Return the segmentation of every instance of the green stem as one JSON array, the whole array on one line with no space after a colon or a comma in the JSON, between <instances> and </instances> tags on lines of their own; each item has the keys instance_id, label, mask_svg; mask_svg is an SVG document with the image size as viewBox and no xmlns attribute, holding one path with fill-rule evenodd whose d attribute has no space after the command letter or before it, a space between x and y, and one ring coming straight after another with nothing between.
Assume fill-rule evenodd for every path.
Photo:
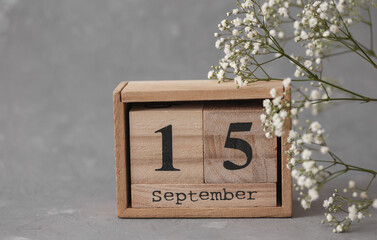
<instances>
[{"instance_id":1,"label":"green stem","mask_svg":"<svg viewBox=\"0 0 377 240\"><path fill-rule=\"evenodd\" d=\"M370 38L370 48L373 52L374 47L373 44L373 32L372 19L370 11L370 7L369 6L367 10L369 18L369 22Z\"/></svg>"},{"instance_id":2,"label":"green stem","mask_svg":"<svg viewBox=\"0 0 377 240\"><path fill-rule=\"evenodd\" d=\"M371 64L375 67L376 67L376 65L370 57L364 52L360 46L361 45L355 44L354 47L351 46L345 41L340 38L336 38L337 40L338 41L351 50ZM357 49L357 48L361 50L364 54L364 55L358 52ZM351 39L352 42L356 43L356 41L351 37L348 38Z\"/></svg>"},{"instance_id":3,"label":"green stem","mask_svg":"<svg viewBox=\"0 0 377 240\"><path fill-rule=\"evenodd\" d=\"M356 93L352 91L339 86L323 80L318 77L318 76L314 74L308 69L299 62L290 56L285 53L286 52L281 52L282 56L283 55L298 66L306 71L310 76L313 80L317 81L322 83L333 87L343 91L359 97L363 99L371 99L360 94Z\"/></svg>"},{"instance_id":4,"label":"green stem","mask_svg":"<svg viewBox=\"0 0 377 240\"><path fill-rule=\"evenodd\" d=\"M337 12L339 17L342 22L345 29L347 33L341 30L341 32L343 32L355 45L364 55L367 61L371 63L376 69L377 67L377 65L376 64L363 49L364 48L360 47L357 41L355 41L347 26L344 21L343 17L342 16L336 7L335 9ZM333 0L334 5L336 5L335 1ZM358 53L357 51L354 52ZM360 53L359 55L361 56Z\"/></svg>"},{"instance_id":5,"label":"green stem","mask_svg":"<svg viewBox=\"0 0 377 240\"><path fill-rule=\"evenodd\" d=\"M336 178L340 176L348 171L348 169L343 169L345 170L342 170L332 173L332 175L324 181L322 182L321 183L319 187L320 188L326 184L327 183Z\"/></svg>"},{"instance_id":6,"label":"green stem","mask_svg":"<svg viewBox=\"0 0 377 240\"><path fill-rule=\"evenodd\" d=\"M336 162L336 164L342 165L346 167L347 171L350 170L355 171L359 171L369 173L373 175L377 175L377 172L370 169L362 168L354 165L348 164L341 162ZM319 162L330 163L334 163L333 161L325 160L315 160L313 161Z\"/></svg>"},{"instance_id":7,"label":"green stem","mask_svg":"<svg viewBox=\"0 0 377 240\"><path fill-rule=\"evenodd\" d=\"M376 177L376 175L373 175L373 176L367 186L365 190L366 192L368 190L371 185L373 181Z\"/></svg>"},{"instance_id":8,"label":"green stem","mask_svg":"<svg viewBox=\"0 0 377 240\"><path fill-rule=\"evenodd\" d=\"M358 42L354 40L350 32L349 35L349 36L351 40L360 51L364 54L368 61L369 62L376 68L377 68L377 65L369 56L363 49L364 48L360 47L358 43L356 43Z\"/></svg>"},{"instance_id":9,"label":"green stem","mask_svg":"<svg viewBox=\"0 0 377 240\"><path fill-rule=\"evenodd\" d=\"M362 101L364 102L377 101L377 99L365 98L331 98L329 97L325 99L316 100L312 100L315 102L312 102L313 104L325 102L332 101L345 101L343 100L350 101Z\"/></svg>"}]
</instances>

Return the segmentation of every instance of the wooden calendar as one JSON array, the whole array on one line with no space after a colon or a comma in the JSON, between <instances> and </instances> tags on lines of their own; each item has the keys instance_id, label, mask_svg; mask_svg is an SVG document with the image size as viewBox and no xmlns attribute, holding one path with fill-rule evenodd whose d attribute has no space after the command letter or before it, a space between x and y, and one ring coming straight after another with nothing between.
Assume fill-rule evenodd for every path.
<instances>
[{"instance_id":1,"label":"wooden calendar","mask_svg":"<svg viewBox=\"0 0 377 240\"><path fill-rule=\"evenodd\" d=\"M286 167L286 159L283 153L290 147L282 140L288 137L267 139L264 134L260 118L263 111L262 100L270 97L269 90L274 87L282 97L283 87L280 81L259 82L237 89L233 83L218 83L212 80L191 80L189 81L165 81L121 82L114 91L115 146L118 216L122 218L152 218L269 217L289 217L292 213L292 193L290 172ZM290 126L288 122L285 127L287 135Z\"/></svg>"}]
</instances>

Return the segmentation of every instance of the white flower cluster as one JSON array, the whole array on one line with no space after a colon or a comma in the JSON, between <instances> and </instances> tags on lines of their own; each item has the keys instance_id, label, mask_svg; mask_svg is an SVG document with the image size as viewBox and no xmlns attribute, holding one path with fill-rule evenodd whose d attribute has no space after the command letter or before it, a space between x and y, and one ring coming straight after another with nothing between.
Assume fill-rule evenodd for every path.
<instances>
[{"instance_id":1,"label":"white flower cluster","mask_svg":"<svg viewBox=\"0 0 377 240\"><path fill-rule=\"evenodd\" d=\"M234 19L223 19L217 28L222 32L214 34L218 39L215 44L216 48L223 50L225 55L219 62L219 66L212 66L213 70L208 73L208 78L223 81L233 79L238 87L243 86L260 78L258 74L263 74L268 79L272 79L263 68L265 64L270 63L282 57L288 58L296 67L294 77L313 77L313 72L322 72L322 59L325 53L329 51L329 46L339 38L341 38L345 27L360 21L354 13L358 1L352 0L319 0L305 4L300 0L296 1L284 0L267 0L261 6L258 0L244 0L239 6L226 14ZM295 42L303 42L306 56L298 57L285 55L278 41L284 41L286 35L281 24L293 22ZM297 14L297 18L291 16L291 2L302 7L302 11ZM261 62L255 58L260 55L268 56L269 60Z\"/></svg>"},{"instance_id":2,"label":"white flower cluster","mask_svg":"<svg viewBox=\"0 0 377 240\"><path fill-rule=\"evenodd\" d=\"M285 153L289 156L287 166L289 169L293 168L292 175L296 182L296 190L301 191L300 203L306 209L310 207L312 201L317 200L319 196L318 191L322 182L329 176L324 170L324 165L317 165L317 162L312 159L313 151L323 154L328 154L330 149L326 146L324 134L326 132L318 121L311 122L307 119L306 126L298 127L298 130L290 130L287 141L290 145L289 150ZM263 102L264 112L261 116L261 120L263 124L264 131L266 132L266 137L270 138L274 136L281 137L284 132L284 124L287 119L295 118L297 126L298 119L297 116L298 112L302 112L305 106L291 108L291 103L283 100L286 93L288 92L284 91L282 95L277 93L276 89L271 89L270 94L273 99L265 99ZM291 79L287 78L282 81L285 90L290 88ZM317 99L320 94L318 90L313 90L311 95L313 99Z\"/></svg>"},{"instance_id":3,"label":"white flower cluster","mask_svg":"<svg viewBox=\"0 0 377 240\"><path fill-rule=\"evenodd\" d=\"M332 42L336 42L337 39L342 37L341 35L342 29L358 21L352 13L356 4L355 0L322 1L316 0L318 1L310 2L305 5L301 13L297 15L300 18L293 23L295 36L294 41L297 42L301 41L304 42L306 57L301 58L302 66L297 65L295 75L297 77L305 76L307 73L303 66L311 71L317 72L322 70L322 58L325 52L329 52L329 47Z\"/></svg>"},{"instance_id":4,"label":"white flower cluster","mask_svg":"<svg viewBox=\"0 0 377 240\"><path fill-rule=\"evenodd\" d=\"M284 128L284 123L288 117L288 111L290 108L290 102L283 99L283 98L287 92L284 91L282 96L278 96L277 92L275 88L270 90L270 94L273 99L265 99L263 102L264 112L266 112L259 117L263 125L264 130L267 138L272 138L274 135L280 137L282 136ZM291 78L286 78L288 79L283 80L283 85L287 88L290 84Z\"/></svg>"},{"instance_id":5,"label":"white flower cluster","mask_svg":"<svg viewBox=\"0 0 377 240\"><path fill-rule=\"evenodd\" d=\"M322 170L324 169L322 165L318 166L315 161L311 160L311 156L312 152L310 150L304 149L302 152L301 157L299 156L295 157L291 157L289 161L289 165L301 163L301 167L297 167L292 170L292 177L296 180L297 184L295 184L296 190L301 191L300 193L301 197L298 199L304 209L310 208L312 202L318 199L319 195L318 191L319 189L319 185L325 178L325 172Z\"/></svg>"},{"instance_id":6,"label":"white flower cluster","mask_svg":"<svg viewBox=\"0 0 377 240\"><path fill-rule=\"evenodd\" d=\"M358 189L356 186L355 182L351 180L349 183L348 188L343 189L343 193L351 192L353 197L349 198L340 194L336 188L333 195L328 199L324 200L323 207L329 211L325 214L325 218L321 223L329 223L333 228L333 232L338 233L346 231L349 229L352 222L359 222L368 215L371 216L368 210L369 206L371 206L377 210L377 199L369 199L365 191L361 191L358 195ZM343 219L339 219L334 213L338 213L339 212L343 212L348 213Z\"/></svg>"},{"instance_id":7,"label":"white flower cluster","mask_svg":"<svg viewBox=\"0 0 377 240\"><path fill-rule=\"evenodd\" d=\"M270 0L266 2L261 6L257 4L255 0L246 0L239 5L241 9L234 9L226 15L231 16L235 17L229 20L227 19L222 20L218 27L221 33L215 33L215 37L218 37L215 46L224 52L225 56L219 61L219 66L213 66L213 70L208 73L208 79L217 79L220 81L225 81L232 78L227 75L233 75L233 81L240 87L258 79L257 75L258 71L263 72L269 80L270 78L263 68L264 63L259 62L255 57L261 55L271 56L276 59L281 57L276 48L270 46L274 45L275 38L282 39L285 35L283 31L279 26L283 19L288 17L290 3L286 0ZM266 25L269 25L270 31L264 31Z\"/></svg>"},{"instance_id":8,"label":"white flower cluster","mask_svg":"<svg viewBox=\"0 0 377 240\"><path fill-rule=\"evenodd\" d=\"M291 5L290 1L284 0L269 0L264 3L261 7L262 12L264 16L264 20L267 22L271 22L271 23L275 24L276 27L280 25L281 21L284 19L289 19L290 15L290 5Z\"/></svg>"},{"instance_id":9,"label":"white flower cluster","mask_svg":"<svg viewBox=\"0 0 377 240\"><path fill-rule=\"evenodd\" d=\"M294 75L296 77L310 76L310 72L318 72L322 70L322 59L325 53L329 51L329 46L338 39L342 37L342 33L345 27L360 21L354 13L355 7L358 3L354 0L341 0L337 1L329 0L320 0L308 3L304 5L302 1L293 1L295 5L303 6L302 12L298 13L297 18L292 17L290 12L291 0L268 0L259 6L259 1L251 0L247 0L239 4L239 8L234 9L226 15L235 17L229 20L227 19L222 20L218 27L221 33L214 33L218 38L215 44L216 48L223 50L225 55L219 62L219 66L213 66L213 70L208 73L208 78L215 78L221 81L233 79L226 74L234 74L233 78L237 86L243 86L253 79L258 78L256 74L260 70L270 78L263 68L264 63L271 62L283 56L278 42L285 38L285 34L284 29L281 25L286 22L293 22L295 41L302 42L306 50L306 56L302 57L287 56L296 67ZM254 57L260 55L267 55L271 56L271 60L261 63Z\"/></svg>"},{"instance_id":10,"label":"white flower cluster","mask_svg":"<svg viewBox=\"0 0 377 240\"><path fill-rule=\"evenodd\" d=\"M302 207L306 209L310 207L312 201L317 200L319 196L318 193L322 183L328 177L328 173L323 169L325 169L323 165L319 165L313 158L313 152L317 152L321 154L328 154L329 148L325 145L324 136L324 130L319 122L313 122L307 121L307 127L302 127L300 133L294 130L290 130L288 140L291 145L290 149L285 153L289 156L287 166L289 168L294 168L292 171L292 177L296 180L297 184L295 186L296 190L300 191L300 199Z\"/></svg>"},{"instance_id":11,"label":"white flower cluster","mask_svg":"<svg viewBox=\"0 0 377 240\"><path fill-rule=\"evenodd\" d=\"M237 0L238 7L227 13L228 19L222 20L218 26L220 33L214 33L217 40L214 46L224 52L224 57L220 59L218 66L212 66L212 70L208 74L208 79L217 79L219 82L233 80L238 87L244 86L251 82L262 81L267 81L275 79L282 80L283 92L272 88L270 92L271 98L263 100L264 113L260 117L267 138L284 137L284 128L292 118L293 128L289 133L287 141L290 147L286 153L288 157L287 168L292 169L292 175L296 182L295 187L300 193L299 201L305 209L309 208L312 202L319 198L319 190L329 181L347 172L349 166L331 152L325 141L325 131L320 123L316 121L302 121L300 113L309 109L314 116L331 100L344 100L344 98L332 98L332 87L353 94L350 91L323 77L323 59L344 53L340 52L330 53L334 46L346 48L345 52L354 51L367 60L368 55L363 57L365 46L360 47L348 31L348 27L354 23L361 22L368 24L361 16L357 9L366 9L366 6L377 6L372 0L357 1L353 0L315 0L311 1L293 0L267 0L262 3L258 0ZM326 214L326 221L334 226L334 232L340 232L347 231L351 223L364 217L369 206L377 206L377 200L369 200L366 191L359 192L352 190L353 198L359 197L363 201L356 204L347 204L348 208L342 210L349 213L345 221L339 221L330 213L340 201L337 193L324 202L324 207L328 208L330 212ZM294 79L269 76L266 65L280 59L288 60L295 66ZM304 48L304 56L289 53L283 48L285 42L290 40L301 43ZM304 83L310 83L310 86L290 86L292 81L300 81ZM293 25L294 32L290 34L285 32L284 24ZM295 92L293 100L289 102L284 96ZM332 160L322 160L324 154ZM351 181L348 189L355 189Z\"/></svg>"}]
</instances>

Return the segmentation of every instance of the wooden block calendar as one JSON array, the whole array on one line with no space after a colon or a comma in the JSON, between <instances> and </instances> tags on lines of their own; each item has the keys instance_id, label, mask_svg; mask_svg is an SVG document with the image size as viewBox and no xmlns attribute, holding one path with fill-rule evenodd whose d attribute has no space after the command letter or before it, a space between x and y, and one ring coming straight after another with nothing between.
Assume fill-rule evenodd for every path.
<instances>
[{"instance_id":1,"label":"wooden block calendar","mask_svg":"<svg viewBox=\"0 0 377 240\"><path fill-rule=\"evenodd\" d=\"M290 171L286 167L286 159L283 153L289 146L281 140L287 137L269 139L265 138L259 117L262 112L262 99L270 98L269 91L274 87L282 97L283 87L280 81L258 82L237 90L232 82L219 84L212 80L190 80L188 81L171 81L121 82L113 93L114 101L115 148L118 216L122 218L168 218L253 217L289 217L292 213L292 195ZM287 131L290 127L288 122L285 127Z\"/></svg>"}]
</instances>

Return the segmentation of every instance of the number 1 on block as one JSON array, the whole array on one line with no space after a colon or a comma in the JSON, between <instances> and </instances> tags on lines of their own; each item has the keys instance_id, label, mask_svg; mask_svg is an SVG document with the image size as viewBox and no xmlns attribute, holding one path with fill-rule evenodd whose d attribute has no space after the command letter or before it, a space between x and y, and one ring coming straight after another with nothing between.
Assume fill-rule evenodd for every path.
<instances>
[{"instance_id":1,"label":"number 1 on block","mask_svg":"<svg viewBox=\"0 0 377 240\"><path fill-rule=\"evenodd\" d=\"M152 108L142 105L134 105L129 112L130 152L131 184L150 183L203 183L203 159L202 116L203 104L192 104L179 104L168 107Z\"/></svg>"},{"instance_id":2,"label":"number 1 on block","mask_svg":"<svg viewBox=\"0 0 377 240\"><path fill-rule=\"evenodd\" d=\"M161 132L162 136L162 167L158 169L155 169L155 171L180 171L180 170L173 167L173 163L172 144L172 125L169 125L155 132L156 133Z\"/></svg>"}]
</instances>

